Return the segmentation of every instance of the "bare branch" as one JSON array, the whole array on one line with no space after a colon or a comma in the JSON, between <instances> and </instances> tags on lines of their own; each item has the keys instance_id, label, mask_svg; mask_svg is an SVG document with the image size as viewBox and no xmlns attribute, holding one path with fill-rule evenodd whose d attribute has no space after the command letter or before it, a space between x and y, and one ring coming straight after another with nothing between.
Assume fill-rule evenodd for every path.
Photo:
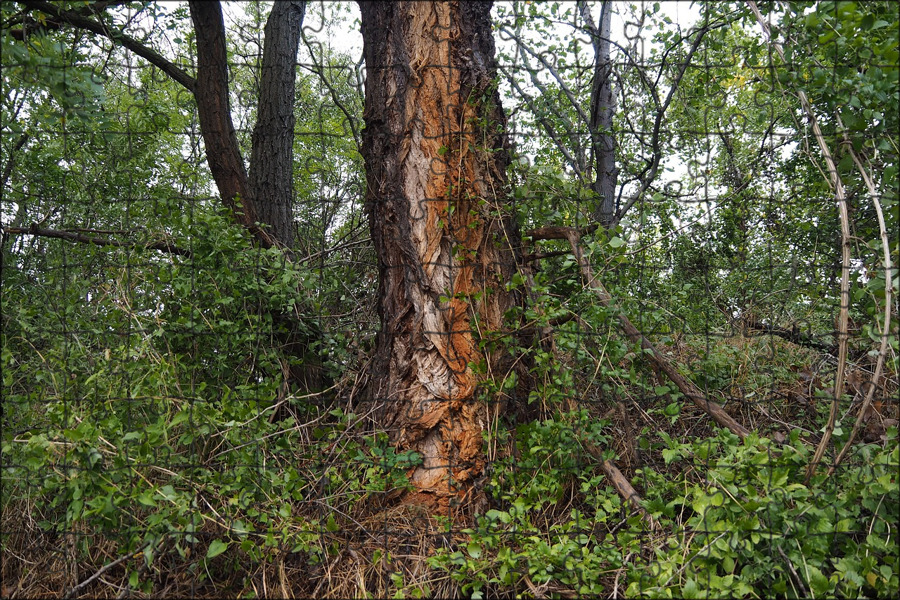
<instances>
[{"instance_id":1,"label":"bare branch","mask_svg":"<svg viewBox=\"0 0 900 600\"><path fill-rule=\"evenodd\" d=\"M553 77L557 82L579 117L587 127L589 124L589 119L582 109L580 104L561 76L545 57L543 53L538 53L533 50L525 43L523 39L514 32L505 27L501 27L499 30L507 35L512 39L516 41L518 47L537 59L541 64Z\"/></svg>"},{"instance_id":2,"label":"bare branch","mask_svg":"<svg viewBox=\"0 0 900 600\"><path fill-rule=\"evenodd\" d=\"M560 138L553 125L545 116L540 116L538 119L548 136L550 137L571 167L578 178L584 183L584 173L582 167ZM534 114L539 114L535 107L533 98L523 90L516 79L502 66L497 67L504 73L510 83L525 101ZM567 133L571 136L571 131Z\"/></svg>"},{"instance_id":3,"label":"bare branch","mask_svg":"<svg viewBox=\"0 0 900 600\"><path fill-rule=\"evenodd\" d=\"M654 123L650 146L653 152L653 156L649 164L645 166L637 178L641 181L641 187L626 203L617 213L613 224L618 223L633 206L641 199L656 177L661 159L660 136L662 122L683 77L704 36L714 28L708 24L696 31L697 34L675 78L663 103L658 107Z\"/></svg>"}]
</instances>

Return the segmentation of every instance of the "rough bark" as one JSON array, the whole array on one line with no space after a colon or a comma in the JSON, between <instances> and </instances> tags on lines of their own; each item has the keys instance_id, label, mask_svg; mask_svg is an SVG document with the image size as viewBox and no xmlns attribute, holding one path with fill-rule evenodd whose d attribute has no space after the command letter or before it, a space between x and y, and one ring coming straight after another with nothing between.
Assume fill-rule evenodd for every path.
<instances>
[{"instance_id":1,"label":"rough bark","mask_svg":"<svg viewBox=\"0 0 900 600\"><path fill-rule=\"evenodd\" d=\"M250 200L248 180L232 120L228 94L228 69L224 20L219 2L190 1L189 6L197 41L197 80L195 88L195 96L198 107L198 114L209 166L223 200L233 210L238 221L246 226L256 222L256 215ZM238 209L238 202L244 205Z\"/></svg>"},{"instance_id":2,"label":"rough bark","mask_svg":"<svg viewBox=\"0 0 900 600\"><path fill-rule=\"evenodd\" d=\"M43 12L55 19L54 28L66 24L104 37L144 58L194 94L211 172L226 206L233 210L236 222L246 226L265 247L281 244L289 247L292 240L290 205L293 127L294 69L305 5L303 1L275 2L267 23L258 122L254 132L254 146L251 158L253 180L249 179L241 155L231 117L228 92L228 68L224 22L220 2L192 0L189 5L197 40L197 79L192 77L149 47L119 31L111 30L104 24L87 16L123 2L97 2L77 10L66 10L53 3L37 0L24 0L20 3L30 10ZM268 231L257 227L256 222L266 223Z\"/></svg>"},{"instance_id":3,"label":"rough bark","mask_svg":"<svg viewBox=\"0 0 900 600\"><path fill-rule=\"evenodd\" d=\"M249 180L249 186L260 221L268 226L268 232L283 245L289 248L293 246L294 231L292 212L292 156L294 125L293 111L296 75L295 71L296 59L306 5L306 1L275 2L265 26L265 44L263 53L257 119L253 133Z\"/></svg>"},{"instance_id":4,"label":"rough bark","mask_svg":"<svg viewBox=\"0 0 900 600\"><path fill-rule=\"evenodd\" d=\"M502 330L506 311L519 301L517 295L506 290L521 254L519 230L505 209L507 153L505 121L495 83L495 63L488 2L360 2L367 74L363 150L367 171L367 209L379 266L379 311L381 326L370 381L372 400L381 404L384 422L398 448L420 452L424 463L410 472L411 484L446 508L452 498L463 498L484 466L482 431L488 420L485 403L475 393L484 372L500 377L507 366L502 352L479 344L484 332Z\"/></svg>"},{"instance_id":5,"label":"rough bark","mask_svg":"<svg viewBox=\"0 0 900 600\"><path fill-rule=\"evenodd\" d=\"M591 95L589 131L592 137L592 149L595 177L592 187L598 198L593 215L595 221L605 228L613 226L616 219L616 208L615 204L617 179L617 172L615 158L615 137L613 131L613 119L615 108L610 47L612 3L606 0L602 5L598 27L591 27L592 41L595 54L595 60ZM589 24L591 17L590 8L582 1L579 5L585 18Z\"/></svg>"},{"instance_id":6,"label":"rough bark","mask_svg":"<svg viewBox=\"0 0 900 600\"><path fill-rule=\"evenodd\" d=\"M224 22L220 2L192 0L189 5L197 42L197 76L194 93L209 166L224 203L233 211L236 221L246 227L267 247L275 245L275 239L268 233L257 226L258 214L250 190L247 173L241 155L231 116L228 88L228 66Z\"/></svg>"}]
</instances>

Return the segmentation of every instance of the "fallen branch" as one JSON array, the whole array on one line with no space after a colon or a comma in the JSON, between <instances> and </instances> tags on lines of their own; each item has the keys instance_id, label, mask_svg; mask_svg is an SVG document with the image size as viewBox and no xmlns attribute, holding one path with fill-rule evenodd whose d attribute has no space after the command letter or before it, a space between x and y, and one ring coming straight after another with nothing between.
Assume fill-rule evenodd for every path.
<instances>
[{"instance_id":1,"label":"fallen branch","mask_svg":"<svg viewBox=\"0 0 900 600\"><path fill-rule=\"evenodd\" d=\"M716 423L727 428L743 440L751 433L726 412L721 405L707 399L704 393L692 382L679 373L675 367L666 359L647 337L638 330L620 309L616 313L623 331L632 342L639 343L647 356L679 389L683 394L711 416ZM553 229L563 233L570 244L573 254L581 268L582 274L585 279L603 305L612 308L616 307L614 300L602 284L595 276L590 263L586 258L579 242L580 229L559 227Z\"/></svg>"},{"instance_id":2,"label":"fallen branch","mask_svg":"<svg viewBox=\"0 0 900 600\"><path fill-rule=\"evenodd\" d=\"M590 455L597 459L601 470L623 499L627 501L632 507L640 513L643 519L651 529L655 529L659 526L647 510L641 504L642 500L640 496L631 484L629 480L625 477L612 460L603 459L602 452L598 447L591 444L585 444L585 447Z\"/></svg>"},{"instance_id":3,"label":"fallen branch","mask_svg":"<svg viewBox=\"0 0 900 600\"><path fill-rule=\"evenodd\" d=\"M791 561L780 547L776 547L778 552L784 561L789 570L792 581L799 587L801 597L809 597L809 593L804 585L802 580L798 574Z\"/></svg>"},{"instance_id":4,"label":"fallen branch","mask_svg":"<svg viewBox=\"0 0 900 600\"><path fill-rule=\"evenodd\" d=\"M108 246L133 249L148 249L191 258L192 254L190 250L180 248L168 241L150 242L144 244L127 242L105 238L88 236L81 233L43 228L33 224L29 228L13 227L5 227L1 229L6 234L33 235L43 237L61 239L73 242L91 244L103 247Z\"/></svg>"},{"instance_id":5,"label":"fallen branch","mask_svg":"<svg viewBox=\"0 0 900 600\"><path fill-rule=\"evenodd\" d=\"M619 494L634 508L642 515L642 517L651 529L656 529L657 525L651 516L641 504L642 499L633 487L628 480L611 460L600 460L600 467L605 476L609 479Z\"/></svg>"},{"instance_id":6,"label":"fallen branch","mask_svg":"<svg viewBox=\"0 0 900 600\"><path fill-rule=\"evenodd\" d=\"M70 589L62 598L71 598L81 590L100 577L109 570L132 557L138 557L142 555L143 549L130 553L124 555L102 567L91 576Z\"/></svg>"},{"instance_id":7,"label":"fallen branch","mask_svg":"<svg viewBox=\"0 0 900 600\"><path fill-rule=\"evenodd\" d=\"M797 329L788 329L772 326L762 323L757 323L748 324L748 329L779 337L797 345L814 349L822 352L831 354L835 351L835 347L823 343L816 340L811 336L802 333Z\"/></svg>"}]
</instances>

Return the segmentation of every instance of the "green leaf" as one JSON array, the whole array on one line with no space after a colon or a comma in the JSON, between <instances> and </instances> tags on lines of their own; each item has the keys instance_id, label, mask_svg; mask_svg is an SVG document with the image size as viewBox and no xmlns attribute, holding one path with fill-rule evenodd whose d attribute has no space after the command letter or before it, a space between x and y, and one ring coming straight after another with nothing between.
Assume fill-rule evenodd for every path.
<instances>
[{"instance_id":1,"label":"green leaf","mask_svg":"<svg viewBox=\"0 0 900 600\"><path fill-rule=\"evenodd\" d=\"M470 556L474 559L479 559L482 554L482 549L481 545L474 542L470 542L467 546L467 550Z\"/></svg>"},{"instance_id":2,"label":"green leaf","mask_svg":"<svg viewBox=\"0 0 900 600\"><path fill-rule=\"evenodd\" d=\"M618 248L622 246L626 243L624 240L619 237L614 237L608 241L609 245L614 248Z\"/></svg>"},{"instance_id":3,"label":"green leaf","mask_svg":"<svg viewBox=\"0 0 900 600\"><path fill-rule=\"evenodd\" d=\"M702 593L694 579L688 578L682 588L682 594L684 598L689 599L700 598L702 595Z\"/></svg>"},{"instance_id":4,"label":"green leaf","mask_svg":"<svg viewBox=\"0 0 900 600\"><path fill-rule=\"evenodd\" d=\"M330 532L337 532L340 528L335 519L333 514L329 514L326 524L326 530Z\"/></svg>"},{"instance_id":5,"label":"green leaf","mask_svg":"<svg viewBox=\"0 0 900 600\"><path fill-rule=\"evenodd\" d=\"M810 586L817 597L828 593L830 587L828 579L818 568L812 565L806 565L806 569L808 573Z\"/></svg>"},{"instance_id":6,"label":"green leaf","mask_svg":"<svg viewBox=\"0 0 900 600\"><path fill-rule=\"evenodd\" d=\"M210 545L207 552L206 558L209 559L213 558L221 554L227 550L229 544L219 539L215 539Z\"/></svg>"},{"instance_id":7,"label":"green leaf","mask_svg":"<svg viewBox=\"0 0 900 600\"><path fill-rule=\"evenodd\" d=\"M665 464L669 464L673 461L679 459L681 455L680 451L676 450L668 449L663 449L661 453L664 460Z\"/></svg>"},{"instance_id":8,"label":"green leaf","mask_svg":"<svg viewBox=\"0 0 900 600\"><path fill-rule=\"evenodd\" d=\"M137 499L139 503L145 506L152 507L156 507L158 502L154 499L154 495L152 490L146 490L139 495Z\"/></svg>"}]
</instances>

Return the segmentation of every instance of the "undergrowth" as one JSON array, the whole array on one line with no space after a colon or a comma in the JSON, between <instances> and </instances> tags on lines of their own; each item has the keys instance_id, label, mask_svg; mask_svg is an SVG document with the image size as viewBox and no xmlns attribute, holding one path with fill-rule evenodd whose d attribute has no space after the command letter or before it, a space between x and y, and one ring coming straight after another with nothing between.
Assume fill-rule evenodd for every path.
<instances>
[{"instance_id":1,"label":"undergrowth","mask_svg":"<svg viewBox=\"0 0 900 600\"><path fill-rule=\"evenodd\" d=\"M410 486L406 475L422 457L393 447L368 405L357 400L366 361L336 350L346 328L311 318L316 300L297 291L320 274L287 264L277 251L244 252L242 234L216 216L192 230L197 259L142 271L89 269L95 281L48 270L43 285L71 306L89 290L106 290L101 314L67 312L72 334L58 337L45 321L47 298L28 297L9 285L3 299L2 567L3 597L165 597L303 597L565 597L578 596L721 597L893 596L898 593L898 451L895 404L884 403L845 462L831 475L824 464L807 484L803 478L828 413L829 365L817 354L773 338L687 337L659 328L655 342L713 399L758 432L745 440L711 427L709 418L643 362L640 350L613 333L614 309L596 306L571 273L562 281L550 270L532 286L539 300L521 316L537 330L556 321L554 344L515 349L532 366L531 419L499 415L484 436L491 461L479 484L480 499L451 517L437 517L414 505L395 502ZM614 460L637 489L653 525L615 491L600 468L600 460ZM309 367L327 372L319 387L288 385L286 372ZM126 301L149 282L150 272L162 283L142 307ZM840 415L834 443L845 444L854 410ZM485 401L516 388L513 380L484 388ZM885 379L885 398L896 393L896 377ZM858 406L848 386L844 406ZM99 249L87 258L103 262Z\"/></svg>"}]
</instances>

